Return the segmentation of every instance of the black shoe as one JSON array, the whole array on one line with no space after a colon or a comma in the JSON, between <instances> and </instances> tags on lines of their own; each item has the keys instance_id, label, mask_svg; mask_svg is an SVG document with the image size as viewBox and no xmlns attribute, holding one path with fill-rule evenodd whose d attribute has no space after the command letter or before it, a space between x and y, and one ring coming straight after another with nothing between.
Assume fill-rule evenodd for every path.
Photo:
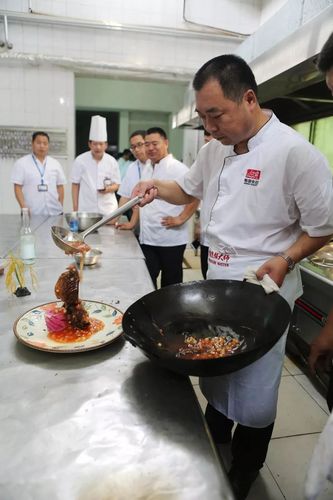
<instances>
[{"instance_id":1,"label":"black shoe","mask_svg":"<svg viewBox=\"0 0 333 500\"><path fill-rule=\"evenodd\" d=\"M231 467L230 472L229 470L228 477L236 500L245 500L248 494L253 483L256 479L259 473L259 470L250 470L245 472L235 467Z\"/></svg>"}]
</instances>

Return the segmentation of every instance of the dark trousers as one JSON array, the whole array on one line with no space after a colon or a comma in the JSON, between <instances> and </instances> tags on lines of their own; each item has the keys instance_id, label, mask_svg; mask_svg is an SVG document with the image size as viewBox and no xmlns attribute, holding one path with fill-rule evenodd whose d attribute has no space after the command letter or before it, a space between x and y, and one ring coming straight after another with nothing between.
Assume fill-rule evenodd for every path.
<instances>
[{"instance_id":1,"label":"dark trousers","mask_svg":"<svg viewBox=\"0 0 333 500\"><path fill-rule=\"evenodd\" d=\"M205 246L200 244L200 254L201 268L202 274L204 279L206 279L208 268L208 253L209 247Z\"/></svg>"},{"instance_id":2,"label":"dark trousers","mask_svg":"<svg viewBox=\"0 0 333 500\"><path fill-rule=\"evenodd\" d=\"M232 439L231 449L232 453L232 467L247 473L250 471L258 471L262 468L267 455L268 447L274 427L274 422L268 426L263 428L253 428L237 424ZM233 421L229 419L210 405L208 404L206 409L205 416L213 438L216 443L224 443L231 440L231 432L234 425Z\"/></svg>"},{"instance_id":3,"label":"dark trousers","mask_svg":"<svg viewBox=\"0 0 333 500\"><path fill-rule=\"evenodd\" d=\"M183 271L182 267L183 257L186 245L182 245L169 247L161 247L141 244L141 247L146 260L147 267L155 288L157 288L157 277L161 271L161 287L174 284L181 283L183 279Z\"/></svg>"}]
</instances>

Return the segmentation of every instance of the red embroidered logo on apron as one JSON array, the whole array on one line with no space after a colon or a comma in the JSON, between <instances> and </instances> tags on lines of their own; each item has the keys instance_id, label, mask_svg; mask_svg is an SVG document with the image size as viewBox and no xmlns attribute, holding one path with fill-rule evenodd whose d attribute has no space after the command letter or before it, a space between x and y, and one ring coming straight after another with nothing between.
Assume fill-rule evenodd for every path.
<instances>
[{"instance_id":1,"label":"red embroidered logo on apron","mask_svg":"<svg viewBox=\"0 0 333 500\"><path fill-rule=\"evenodd\" d=\"M252 169L248 169L245 176L244 180L244 184L248 185L257 186L259 182L261 174L261 171L259 170Z\"/></svg>"},{"instance_id":2,"label":"red embroidered logo on apron","mask_svg":"<svg viewBox=\"0 0 333 500\"><path fill-rule=\"evenodd\" d=\"M229 267L229 261L231 257L231 255L226 253L223 253L209 249L208 257L208 261L212 264L225 267Z\"/></svg>"}]
</instances>

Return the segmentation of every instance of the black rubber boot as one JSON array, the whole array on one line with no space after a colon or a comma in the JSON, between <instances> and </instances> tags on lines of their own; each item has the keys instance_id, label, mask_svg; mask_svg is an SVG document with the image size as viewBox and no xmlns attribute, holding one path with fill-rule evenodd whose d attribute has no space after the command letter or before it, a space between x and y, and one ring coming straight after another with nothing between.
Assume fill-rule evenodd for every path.
<instances>
[{"instance_id":1,"label":"black rubber boot","mask_svg":"<svg viewBox=\"0 0 333 500\"><path fill-rule=\"evenodd\" d=\"M229 470L228 477L236 500L245 500L248 494L253 483L259 474L258 470L243 471L235 467L231 467L230 472Z\"/></svg>"},{"instance_id":2,"label":"black rubber boot","mask_svg":"<svg viewBox=\"0 0 333 500\"><path fill-rule=\"evenodd\" d=\"M263 467L274 426L274 422L265 428L254 428L245 426L238 424L235 430L232 441L232 457L233 455L232 466L228 475L236 500L245 500L253 483L257 477L261 468Z\"/></svg>"},{"instance_id":3,"label":"black rubber boot","mask_svg":"<svg viewBox=\"0 0 333 500\"><path fill-rule=\"evenodd\" d=\"M216 444L224 444L230 442L232 438L232 430L234 422L226 417L221 413L217 411L214 407L208 404L206 408L205 415L206 420L211 433L213 439Z\"/></svg>"}]
</instances>

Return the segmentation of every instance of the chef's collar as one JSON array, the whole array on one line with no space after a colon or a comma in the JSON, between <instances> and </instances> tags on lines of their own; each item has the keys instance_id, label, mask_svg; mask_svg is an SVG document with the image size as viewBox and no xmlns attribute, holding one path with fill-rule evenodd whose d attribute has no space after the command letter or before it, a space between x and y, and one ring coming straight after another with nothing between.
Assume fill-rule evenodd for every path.
<instances>
[{"instance_id":1,"label":"chef's collar","mask_svg":"<svg viewBox=\"0 0 333 500\"><path fill-rule=\"evenodd\" d=\"M168 160L174 156L170 153L168 155L164 157L158 162L154 164L152 162L152 166L155 167L158 165L164 164L167 163Z\"/></svg>"},{"instance_id":2,"label":"chef's collar","mask_svg":"<svg viewBox=\"0 0 333 500\"><path fill-rule=\"evenodd\" d=\"M93 162L94 161L98 163L103 160L105 152L104 150L102 157L98 160L99 159L96 159L93 155L93 153L90 149L89 153L90 152Z\"/></svg>"},{"instance_id":3,"label":"chef's collar","mask_svg":"<svg viewBox=\"0 0 333 500\"><path fill-rule=\"evenodd\" d=\"M143 167L151 165L151 161L152 160L148 159L144 162L141 162L138 158L137 162L138 160L139 166L140 164L142 168Z\"/></svg>"},{"instance_id":4,"label":"chef's collar","mask_svg":"<svg viewBox=\"0 0 333 500\"><path fill-rule=\"evenodd\" d=\"M269 117L268 121L262 126L254 136L249 139L247 144L249 151L253 149L259 144L262 142L263 137L271 127L272 125L278 121L278 119L272 110L266 109L261 110Z\"/></svg>"}]
</instances>

